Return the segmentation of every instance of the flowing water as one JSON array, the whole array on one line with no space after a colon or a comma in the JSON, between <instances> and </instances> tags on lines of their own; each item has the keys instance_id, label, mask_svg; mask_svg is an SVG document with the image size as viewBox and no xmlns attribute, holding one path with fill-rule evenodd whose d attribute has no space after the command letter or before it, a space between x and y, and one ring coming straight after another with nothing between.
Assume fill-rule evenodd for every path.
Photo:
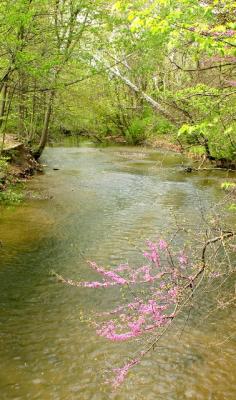
<instances>
[{"instance_id":1,"label":"flowing water","mask_svg":"<svg viewBox=\"0 0 236 400\"><path fill-rule=\"evenodd\" d=\"M196 318L191 321L181 335L170 333L168 339L163 338L163 351L157 350L150 353L141 364L133 369L126 381L117 393L112 393L110 386L103 383L110 368L122 365L126 355L132 353L135 347L133 343L113 344L97 336L90 325L82 321L94 311L106 310L117 304L120 294L117 290L92 290L67 286L57 283L49 272L53 270L68 278L86 280L98 277L87 268L84 258L88 258L104 265L115 265L128 260L139 263L142 257L140 251L146 238L153 238L170 230L180 223L194 229L201 224L201 215L204 209L213 208L223 195L219 184L229 178L222 172L185 173L181 165L186 162L182 156L171 153L158 152L144 148L120 147L95 148L89 145L80 147L59 147L46 149L43 160L47 165L44 174L36 176L26 184L27 200L18 207L1 209L0 224L1 253L0 262L0 400L101 400L106 399L129 400L136 399L155 400L159 399L232 400L236 398L235 375L235 341L227 339L234 327L232 313L221 313L220 321L210 320L198 325Z\"/></svg>"}]
</instances>

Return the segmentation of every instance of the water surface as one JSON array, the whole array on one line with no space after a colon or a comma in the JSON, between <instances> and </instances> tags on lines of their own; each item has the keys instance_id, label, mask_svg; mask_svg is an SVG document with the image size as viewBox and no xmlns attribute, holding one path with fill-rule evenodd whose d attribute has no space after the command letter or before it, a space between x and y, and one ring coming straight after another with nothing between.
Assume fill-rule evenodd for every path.
<instances>
[{"instance_id":1,"label":"water surface","mask_svg":"<svg viewBox=\"0 0 236 400\"><path fill-rule=\"evenodd\" d=\"M202 323L193 318L181 335L177 332L170 333L162 344L163 348L150 353L140 366L136 367L118 393L112 394L109 386L103 384L106 373L111 367L122 365L126 354L136 348L133 343L114 344L96 336L92 328L81 321L81 316L89 315L91 310L104 310L116 305L119 300L119 291L101 290L93 291L64 286L55 282L50 273L51 269L69 278L86 280L98 277L87 268L85 257L106 265L114 265L128 260L132 263L142 263L141 249L146 238L155 238L158 233L169 232L180 222L191 229L200 229L202 211L213 208L222 199L221 182L234 177L221 172L185 173L181 165L189 162L179 155L140 148L124 147L95 148L87 146L48 148L44 154L45 174L34 177L26 186L28 200L16 208L1 208L0 225L0 238L2 242L0 257L0 400L99 400L108 399L127 400L138 399L152 400L157 399L232 400L236 399L235 374L235 341L227 339L235 327L231 312L220 313L221 321L212 320ZM225 215L230 220L234 217Z\"/></svg>"}]
</instances>

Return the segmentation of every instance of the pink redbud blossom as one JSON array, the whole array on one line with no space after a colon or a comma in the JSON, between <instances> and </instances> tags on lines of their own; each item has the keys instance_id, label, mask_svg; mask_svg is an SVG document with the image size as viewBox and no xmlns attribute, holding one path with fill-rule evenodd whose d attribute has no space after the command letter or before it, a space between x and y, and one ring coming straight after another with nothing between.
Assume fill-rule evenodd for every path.
<instances>
[{"instance_id":1,"label":"pink redbud blossom","mask_svg":"<svg viewBox=\"0 0 236 400\"><path fill-rule=\"evenodd\" d=\"M125 284L128 282L123 278L121 277L113 271L107 271L100 267L94 262L89 262L89 264L94 270L107 278L108 278L119 284Z\"/></svg>"},{"instance_id":2,"label":"pink redbud blossom","mask_svg":"<svg viewBox=\"0 0 236 400\"><path fill-rule=\"evenodd\" d=\"M125 379L129 371L132 367L140 362L140 360L139 359L135 359L130 362L124 365L123 367L114 369L114 371L116 374L116 375L112 383L112 387L115 389L121 385Z\"/></svg>"},{"instance_id":3,"label":"pink redbud blossom","mask_svg":"<svg viewBox=\"0 0 236 400\"><path fill-rule=\"evenodd\" d=\"M168 291L168 293L169 297L174 300L175 300L178 294L178 288L176 287L173 288Z\"/></svg>"},{"instance_id":4,"label":"pink redbud blossom","mask_svg":"<svg viewBox=\"0 0 236 400\"><path fill-rule=\"evenodd\" d=\"M210 276L214 278L217 278L221 276L222 275L219 271L215 271L215 272L210 273Z\"/></svg>"},{"instance_id":5,"label":"pink redbud blossom","mask_svg":"<svg viewBox=\"0 0 236 400\"><path fill-rule=\"evenodd\" d=\"M161 239L159 241L159 249L162 250L166 250L168 246L167 242Z\"/></svg>"},{"instance_id":6,"label":"pink redbud blossom","mask_svg":"<svg viewBox=\"0 0 236 400\"><path fill-rule=\"evenodd\" d=\"M116 272L122 272L130 269L130 268L128 264L122 264L120 265L113 270Z\"/></svg>"},{"instance_id":7,"label":"pink redbud blossom","mask_svg":"<svg viewBox=\"0 0 236 400\"><path fill-rule=\"evenodd\" d=\"M178 257L178 259L181 265L184 266L188 264L188 259L186 255L185 255L183 251L181 252L180 253Z\"/></svg>"}]
</instances>

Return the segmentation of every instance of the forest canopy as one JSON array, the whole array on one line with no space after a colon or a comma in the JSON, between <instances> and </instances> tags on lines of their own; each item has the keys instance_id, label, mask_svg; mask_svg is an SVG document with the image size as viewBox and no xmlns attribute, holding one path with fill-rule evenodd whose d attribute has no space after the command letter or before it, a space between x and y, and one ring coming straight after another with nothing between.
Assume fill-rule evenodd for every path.
<instances>
[{"instance_id":1,"label":"forest canopy","mask_svg":"<svg viewBox=\"0 0 236 400\"><path fill-rule=\"evenodd\" d=\"M2 0L0 6L0 86L1 96L0 121L2 142L6 133L16 134L20 140L31 146L36 158L40 156L48 140L53 140L61 133L85 135L101 140L118 138L127 142L137 144L163 136L196 154L212 160L236 162L235 106L236 80L235 74L236 56L236 2L216 0L203 1L191 0L139 0L135 1L73 0Z\"/></svg>"}]
</instances>

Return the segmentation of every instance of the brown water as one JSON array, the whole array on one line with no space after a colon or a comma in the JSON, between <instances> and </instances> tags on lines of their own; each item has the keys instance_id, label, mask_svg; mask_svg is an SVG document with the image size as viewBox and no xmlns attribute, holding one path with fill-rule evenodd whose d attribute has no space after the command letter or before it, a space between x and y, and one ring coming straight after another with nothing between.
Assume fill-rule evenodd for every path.
<instances>
[{"instance_id":1,"label":"brown water","mask_svg":"<svg viewBox=\"0 0 236 400\"><path fill-rule=\"evenodd\" d=\"M103 381L108 368L123 365L125 355L136 349L133 343L114 344L96 336L93 330L80 319L81 314L108 309L117 303L120 292L112 290L89 290L63 286L57 283L49 274L52 269L67 277L86 280L96 277L86 266L83 256L106 265L115 265L128 259L132 262L140 262L140 254L137 248L141 248L146 238L154 238L158 232L170 231L178 221L192 228L198 228L201 223L200 210L212 208L222 197L220 183L230 178L218 171L214 173L188 174L181 169L181 164L186 161L180 155L158 152L142 148L118 147L96 148L88 147L62 147L46 149L43 161L48 165L44 175L37 176L27 184L28 200L18 207L1 209L0 226L0 238L3 244L0 255L0 400L100 400L107 399L128 400L137 399L154 400L161 399L180 400L184 399L205 400L234 400L236 396L235 380L236 368L234 360L236 347L235 340L229 338L235 328L232 312L224 311L215 319L210 319L202 324L196 312L181 335L174 330L161 343L162 347L150 353L142 363L134 369L120 390L115 395ZM54 171L55 166L61 170Z\"/></svg>"}]
</instances>

